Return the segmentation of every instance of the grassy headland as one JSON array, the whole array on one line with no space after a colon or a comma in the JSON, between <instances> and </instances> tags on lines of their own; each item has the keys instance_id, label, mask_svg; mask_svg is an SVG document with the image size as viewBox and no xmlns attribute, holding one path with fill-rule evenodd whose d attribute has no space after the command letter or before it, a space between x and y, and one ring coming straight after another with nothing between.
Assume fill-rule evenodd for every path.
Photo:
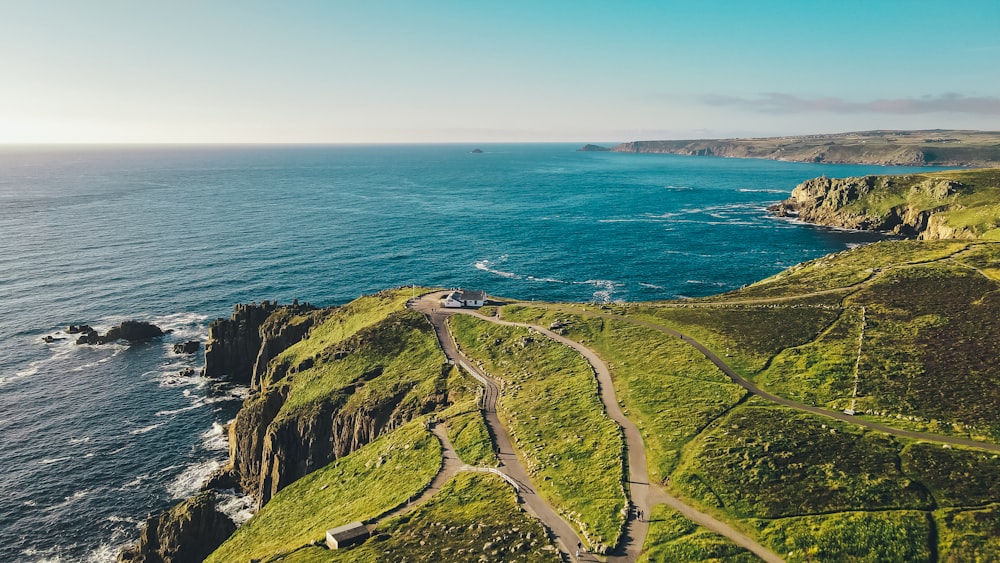
<instances>
[{"instance_id":1,"label":"grassy headland","mask_svg":"<svg viewBox=\"0 0 1000 563\"><path fill-rule=\"evenodd\" d=\"M876 131L781 137L654 141L638 141L623 143L609 149L618 152L654 153L750 158L805 162L922 166L1000 166L1000 132L948 130Z\"/></svg>"}]
</instances>

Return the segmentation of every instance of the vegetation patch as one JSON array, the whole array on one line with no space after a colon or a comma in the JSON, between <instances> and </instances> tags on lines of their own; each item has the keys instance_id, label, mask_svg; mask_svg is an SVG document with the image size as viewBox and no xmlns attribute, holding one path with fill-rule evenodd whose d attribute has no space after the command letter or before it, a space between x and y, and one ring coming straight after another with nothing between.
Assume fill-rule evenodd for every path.
<instances>
[{"instance_id":1,"label":"vegetation patch","mask_svg":"<svg viewBox=\"0 0 1000 563\"><path fill-rule=\"evenodd\" d=\"M1000 502L1000 454L920 442L906 446L901 455L902 466L907 475L929 487L939 506L950 507L971 507Z\"/></svg>"},{"instance_id":2,"label":"vegetation patch","mask_svg":"<svg viewBox=\"0 0 1000 563\"><path fill-rule=\"evenodd\" d=\"M441 414L446 420L448 436L460 459L468 465L496 467L499 463L489 431L479 406L478 401L474 399L454 405Z\"/></svg>"},{"instance_id":3,"label":"vegetation patch","mask_svg":"<svg viewBox=\"0 0 1000 563\"><path fill-rule=\"evenodd\" d=\"M335 562L366 563L397 561L437 563L443 561L501 561L535 563L558 563L562 559L539 522L522 511L511 488L500 477L479 473L460 473L453 478L429 501L410 513L393 519L380 526L370 540L359 546L342 550L328 550L323 547L307 547L282 560L291 563L331 563Z\"/></svg>"},{"instance_id":4,"label":"vegetation patch","mask_svg":"<svg viewBox=\"0 0 1000 563\"><path fill-rule=\"evenodd\" d=\"M533 307L509 306L504 308L504 318L553 327L594 350L608 365L614 381L616 396L624 411L637 425L643 435L650 479L662 483L678 463L682 447L713 421L746 396L745 390L730 379L693 347L664 333L623 320L586 316L562 310Z\"/></svg>"},{"instance_id":5,"label":"vegetation patch","mask_svg":"<svg viewBox=\"0 0 1000 563\"><path fill-rule=\"evenodd\" d=\"M440 442L417 421L401 428L326 466L301 478L282 490L206 560L212 562L245 561L249 559L263 559L324 539L326 530L355 521L373 518L405 502L428 486L441 467L442 457Z\"/></svg>"},{"instance_id":6,"label":"vegetation patch","mask_svg":"<svg viewBox=\"0 0 1000 563\"><path fill-rule=\"evenodd\" d=\"M839 296L827 297L818 302L805 303L789 302L702 307L627 307L624 312L630 316L659 323L689 335L722 355L731 354L726 362L745 373L752 374L762 369L771 358L782 350L804 344L812 340L839 316Z\"/></svg>"},{"instance_id":7,"label":"vegetation patch","mask_svg":"<svg viewBox=\"0 0 1000 563\"><path fill-rule=\"evenodd\" d=\"M747 550L734 544L727 539L696 524L669 507L661 504L654 507L649 519L649 529L639 563L673 563L713 561L723 563L752 563L760 561L757 557Z\"/></svg>"},{"instance_id":8,"label":"vegetation patch","mask_svg":"<svg viewBox=\"0 0 1000 563\"><path fill-rule=\"evenodd\" d=\"M939 542L939 560L950 563L981 562L995 561L1000 553L1000 505L995 504L978 510L943 509L935 512Z\"/></svg>"},{"instance_id":9,"label":"vegetation patch","mask_svg":"<svg viewBox=\"0 0 1000 563\"><path fill-rule=\"evenodd\" d=\"M1000 410L1000 365L996 361L1000 351L1000 285L976 273L955 265L935 264L894 270L851 298L853 302L867 305L868 325L861 366L864 394L871 397L872 406L883 411L897 412L969 427L971 433L1000 439L997 415Z\"/></svg>"},{"instance_id":10,"label":"vegetation patch","mask_svg":"<svg viewBox=\"0 0 1000 563\"><path fill-rule=\"evenodd\" d=\"M878 271L893 265L927 262L947 257L968 247L968 242L944 241L884 241L824 256L792 267L780 273L736 291L704 299L700 301L715 301L736 299L783 298L806 295L816 292L848 288L868 279Z\"/></svg>"},{"instance_id":11,"label":"vegetation patch","mask_svg":"<svg viewBox=\"0 0 1000 563\"><path fill-rule=\"evenodd\" d=\"M431 326L424 316L408 309L390 312L382 321L360 329L351 338L331 345L322 352L321 358L302 371L289 372L283 380L289 384L289 394L276 419L296 417L303 413L327 408L331 405L350 411L371 410L384 403L392 403L395 409L419 413L426 412L425 402L439 396L443 402L446 388L445 360Z\"/></svg>"},{"instance_id":12,"label":"vegetation patch","mask_svg":"<svg viewBox=\"0 0 1000 563\"><path fill-rule=\"evenodd\" d=\"M624 446L619 427L606 414L598 395L597 382L591 367L583 357L570 348L524 328L503 326L465 315L455 315L449 320L457 342L467 355L479 361L487 372L503 383L498 404L498 412L540 493L571 521L576 524L595 550L616 544L623 523L625 502L623 458Z\"/></svg>"},{"instance_id":13,"label":"vegetation patch","mask_svg":"<svg viewBox=\"0 0 1000 563\"><path fill-rule=\"evenodd\" d=\"M863 432L847 425L777 407L763 407L746 405L734 410L694 441L674 476L673 485L690 497L739 517L774 518L851 510L896 509L929 509L934 502L923 486L910 480L898 467L898 444L888 436L873 432Z\"/></svg>"},{"instance_id":14,"label":"vegetation patch","mask_svg":"<svg viewBox=\"0 0 1000 563\"><path fill-rule=\"evenodd\" d=\"M883 512L856 512L756 521L760 540L790 563L804 561L869 562L873 561L907 563L932 560L932 524L928 513L919 511L887 511Z\"/></svg>"}]
</instances>

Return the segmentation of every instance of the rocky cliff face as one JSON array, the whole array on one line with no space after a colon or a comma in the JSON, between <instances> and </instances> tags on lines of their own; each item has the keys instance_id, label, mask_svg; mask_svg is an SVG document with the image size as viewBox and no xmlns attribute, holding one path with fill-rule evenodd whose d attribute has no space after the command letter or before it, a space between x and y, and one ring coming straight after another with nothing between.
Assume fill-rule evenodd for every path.
<instances>
[{"instance_id":1,"label":"rocky cliff face","mask_svg":"<svg viewBox=\"0 0 1000 563\"><path fill-rule=\"evenodd\" d=\"M307 316L307 322L291 322L297 315L307 315L317 309L313 305L296 303L280 307L276 302L265 301L259 304L236 304L233 315L228 319L217 319L210 324L208 338L205 348L205 366L203 374L208 377L227 377L233 381L252 385L257 372L262 371L270 359L305 336L315 320L312 316ZM267 342L266 348L261 345ZM258 371L257 363L261 365Z\"/></svg>"},{"instance_id":2,"label":"rocky cliff face","mask_svg":"<svg viewBox=\"0 0 1000 563\"><path fill-rule=\"evenodd\" d=\"M306 409L297 409L290 413L281 411L291 392L290 380L315 364L340 361L373 341L380 341L379 354L389 357L397 353L393 330L413 330L415 324L428 323L421 316L393 317L392 329L378 328L363 330L351 338L294 365L272 361L277 355L308 334L310 328L334 310L315 310L303 315L277 309L259 326L260 348L254 354L251 382L254 392L246 401L229 428L230 462L208 484L220 488L237 487L255 498L260 507L280 490L295 480L365 445L384 433L398 427L446 402L448 396L431 394L416 403L406 399L412 387L401 385L375 399L350 402L352 395L366 383L381 376L382 368L376 362L353 385L334 391ZM242 328L238 333L240 346L245 340Z\"/></svg>"},{"instance_id":3,"label":"rocky cliff face","mask_svg":"<svg viewBox=\"0 0 1000 563\"><path fill-rule=\"evenodd\" d=\"M878 231L906 237L923 239L960 238L975 239L976 233L949 227L939 214L949 209L955 195L964 188L961 183L951 180L934 180L914 181L912 177L884 176L866 176L856 178L834 179L823 177L815 178L802 183L793 190L790 198L770 208L777 215L797 218L805 222L842 228Z\"/></svg>"},{"instance_id":4,"label":"rocky cliff face","mask_svg":"<svg viewBox=\"0 0 1000 563\"><path fill-rule=\"evenodd\" d=\"M118 555L118 563L198 563L202 561L231 535L236 529L235 524L226 516L216 510L214 496L212 492L205 492L179 503L166 512L150 518L142 532L138 543L133 547L125 550Z\"/></svg>"}]
</instances>

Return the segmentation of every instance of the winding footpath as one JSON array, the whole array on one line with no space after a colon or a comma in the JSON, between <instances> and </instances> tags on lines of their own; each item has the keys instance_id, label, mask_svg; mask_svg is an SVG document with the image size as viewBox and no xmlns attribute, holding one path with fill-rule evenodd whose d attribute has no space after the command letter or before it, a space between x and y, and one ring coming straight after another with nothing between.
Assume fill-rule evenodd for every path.
<instances>
[{"instance_id":1,"label":"winding footpath","mask_svg":"<svg viewBox=\"0 0 1000 563\"><path fill-rule=\"evenodd\" d=\"M552 532L555 543L570 561L599 561L567 548L582 541L573 528L530 488L530 478L512 446L509 435L497 416L496 407L499 389L495 381L472 364L458 349L446 325L447 317L454 314L466 314L501 325L529 328L577 351L589 362L597 378L600 397L608 415L622 428L628 458L627 473L631 501L635 508L648 516L655 504L665 504L699 525L726 537L736 544L747 549L768 563L783 561L780 557L729 525L684 503L649 481L644 444L638 428L623 412L617 402L610 372L606 365L593 351L579 343L539 326L505 321L497 317L488 317L472 311L457 309L443 309L439 305L443 293L437 292L420 297L409 304L411 308L425 314L434 327L439 341L447 358L460 365L485 385L483 408L487 424L495 438L501 463L501 471L522 485L520 495L527 509ZM640 556L649 525L647 519L636 519L631 510L617 547L605 560L616 562L633 562Z\"/></svg>"},{"instance_id":2,"label":"winding footpath","mask_svg":"<svg viewBox=\"0 0 1000 563\"><path fill-rule=\"evenodd\" d=\"M569 307L534 303L517 303L521 305L548 308L586 316L593 316L626 322L645 327L680 339L696 349L712 362L734 382L742 387L750 393L770 402L796 410L835 419L852 424L896 436L943 444L955 445L1000 453L1000 445L977 441L969 439L901 429L870 421L840 412L805 404L772 394L761 389L738 374L715 353L693 338L678 331L655 323L630 317Z\"/></svg>"}]
</instances>

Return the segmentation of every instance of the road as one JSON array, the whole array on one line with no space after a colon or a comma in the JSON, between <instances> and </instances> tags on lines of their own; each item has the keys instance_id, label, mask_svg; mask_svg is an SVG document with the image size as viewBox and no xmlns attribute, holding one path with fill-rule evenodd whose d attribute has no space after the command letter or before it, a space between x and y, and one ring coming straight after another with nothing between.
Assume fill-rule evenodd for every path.
<instances>
[{"instance_id":1,"label":"road","mask_svg":"<svg viewBox=\"0 0 1000 563\"><path fill-rule=\"evenodd\" d=\"M749 550L769 563L783 561L780 557L729 525L684 503L658 486L649 482L644 443L638 428L623 412L617 402L610 371L597 354L583 345L540 326L504 321L497 317L487 317L471 311L456 309L442 309L438 306L440 293L427 294L413 303L410 307L427 315L433 325L447 357L473 372L475 376L486 384L486 418L502 452L507 451L509 456L500 460L520 468L525 483L529 482L527 474L513 450L505 429L496 415L495 405L499 392L495 382L474 366L458 351L446 325L447 317L454 314L466 314L497 324L530 328L543 335L572 348L582 355L592 367L597 378L600 398L608 414L622 429L626 444L629 492L633 505L647 517L638 520L630 513L618 545L605 560L615 562L633 562L640 555L648 530L648 516L655 504L666 504L701 526L726 537L736 544ZM560 549L573 544L565 542L568 536L579 542L576 532L542 499L534 495L548 510L542 511L535 509L536 515L561 541ZM576 561L575 553L564 552L564 556ZM558 521L542 516L543 512L550 512ZM502 433L504 440L499 439Z\"/></svg>"}]
</instances>

